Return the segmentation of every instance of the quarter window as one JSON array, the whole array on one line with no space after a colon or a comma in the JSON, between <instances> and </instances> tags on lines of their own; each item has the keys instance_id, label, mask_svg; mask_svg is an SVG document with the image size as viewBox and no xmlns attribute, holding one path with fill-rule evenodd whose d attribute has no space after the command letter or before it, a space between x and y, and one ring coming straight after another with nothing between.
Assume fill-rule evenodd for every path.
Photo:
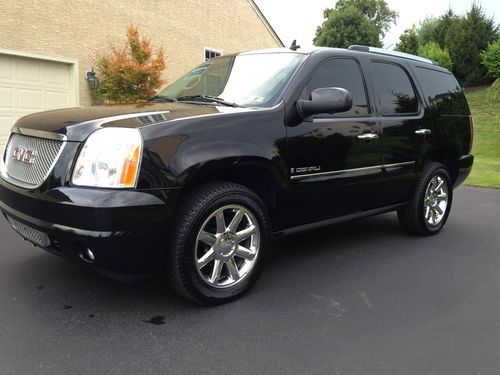
<instances>
[{"instance_id":1,"label":"quarter window","mask_svg":"<svg viewBox=\"0 0 500 375\"><path fill-rule=\"evenodd\" d=\"M330 59L322 63L314 72L310 80L304 89L301 95L301 99L310 99L310 95L313 90L317 88L336 87L343 88L349 91L353 98L353 105L350 111L335 114L334 117L359 116L363 116L369 113L366 93L361 71L358 63L354 59L338 58L336 59Z\"/></svg>"},{"instance_id":2,"label":"quarter window","mask_svg":"<svg viewBox=\"0 0 500 375\"><path fill-rule=\"evenodd\" d=\"M425 91L430 102L436 109L439 114L444 115L469 115L468 107L465 96L457 81L455 79L451 73L418 66L415 70L415 74L418 80Z\"/></svg>"},{"instance_id":3,"label":"quarter window","mask_svg":"<svg viewBox=\"0 0 500 375\"><path fill-rule=\"evenodd\" d=\"M386 63L373 62L371 65L376 91L379 97L382 113L384 115L390 115L413 114L418 112L418 101L409 77L406 71L398 65Z\"/></svg>"}]
</instances>

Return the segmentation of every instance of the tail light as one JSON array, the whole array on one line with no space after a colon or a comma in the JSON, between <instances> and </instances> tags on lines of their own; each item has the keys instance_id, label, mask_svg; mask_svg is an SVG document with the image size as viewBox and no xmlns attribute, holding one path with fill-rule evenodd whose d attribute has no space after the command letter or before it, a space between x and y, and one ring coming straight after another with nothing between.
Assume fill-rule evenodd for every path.
<instances>
[{"instance_id":1,"label":"tail light","mask_svg":"<svg viewBox=\"0 0 500 375\"><path fill-rule=\"evenodd\" d=\"M468 154L470 154L473 146L474 132L474 124L473 117L471 116L469 117L470 121L470 143L469 147Z\"/></svg>"}]
</instances>

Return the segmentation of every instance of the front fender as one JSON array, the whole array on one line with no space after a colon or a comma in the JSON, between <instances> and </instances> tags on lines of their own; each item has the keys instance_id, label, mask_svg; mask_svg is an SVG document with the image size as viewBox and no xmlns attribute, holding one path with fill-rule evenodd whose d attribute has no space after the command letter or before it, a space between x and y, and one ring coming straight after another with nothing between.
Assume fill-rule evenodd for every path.
<instances>
[{"instance_id":1,"label":"front fender","mask_svg":"<svg viewBox=\"0 0 500 375\"><path fill-rule=\"evenodd\" d=\"M260 110L190 119L163 125L155 125L141 129L145 144L138 188L162 188L181 187L194 177L230 167L250 165L260 166L266 169L278 180L285 180L286 170L283 156L286 151L286 129L284 123L284 110L282 104L270 109Z\"/></svg>"}]
</instances>

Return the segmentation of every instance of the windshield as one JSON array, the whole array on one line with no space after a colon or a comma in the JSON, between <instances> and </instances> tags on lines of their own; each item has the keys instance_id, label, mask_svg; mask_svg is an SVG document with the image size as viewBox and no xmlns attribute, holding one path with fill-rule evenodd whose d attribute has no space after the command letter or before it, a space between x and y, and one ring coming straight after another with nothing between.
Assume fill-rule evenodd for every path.
<instances>
[{"instance_id":1,"label":"windshield","mask_svg":"<svg viewBox=\"0 0 500 375\"><path fill-rule=\"evenodd\" d=\"M195 68L169 86L158 94L159 97L165 97L176 100L196 101L196 97L211 97L218 98L230 103L234 103L241 106L264 107L272 106L282 91L285 85L301 61L306 57L302 54L286 53L269 53L267 54L254 54L220 57L206 62Z\"/></svg>"}]
</instances>

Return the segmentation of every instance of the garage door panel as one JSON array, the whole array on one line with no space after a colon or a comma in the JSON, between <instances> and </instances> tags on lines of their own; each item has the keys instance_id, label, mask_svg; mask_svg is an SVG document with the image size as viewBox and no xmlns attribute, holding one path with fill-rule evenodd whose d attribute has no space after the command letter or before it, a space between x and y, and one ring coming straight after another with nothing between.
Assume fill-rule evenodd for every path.
<instances>
[{"instance_id":1,"label":"garage door panel","mask_svg":"<svg viewBox=\"0 0 500 375\"><path fill-rule=\"evenodd\" d=\"M67 92L63 92L51 91L47 90L46 95L46 109L55 109L69 106L69 96Z\"/></svg>"},{"instance_id":2,"label":"garage door panel","mask_svg":"<svg viewBox=\"0 0 500 375\"><path fill-rule=\"evenodd\" d=\"M4 56L0 55L0 79L5 80L13 80L13 72L12 61L8 59Z\"/></svg>"},{"instance_id":3,"label":"garage door panel","mask_svg":"<svg viewBox=\"0 0 500 375\"><path fill-rule=\"evenodd\" d=\"M42 104L42 89L17 89L18 95L17 93L18 101L18 107L21 109L39 110L41 111L43 109Z\"/></svg>"},{"instance_id":4,"label":"garage door panel","mask_svg":"<svg viewBox=\"0 0 500 375\"><path fill-rule=\"evenodd\" d=\"M64 66L51 65L47 65L45 71L46 75L46 79L45 81L47 84L60 86L64 87L68 87L69 80L68 71L67 67L63 65Z\"/></svg>"},{"instance_id":5,"label":"garage door panel","mask_svg":"<svg viewBox=\"0 0 500 375\"><path fill-rule=\"evenodd\" d=\"M4 87L0 86L0 108L13 108L13 89L10 87Z\"/></svg>"},{"instance_id":6,"label":"garage door panel","mask_svg":"<svg viewBox=\"0 0 500 375\"><path fill-rule=\"evenodd\" d=\"M14 116L0 116L0 129L2 129L2 133L5 129L8 132L10 129L12 122L13 120L14 122Z\"/></svg>"},{"instance_id":7,"label":"garage door panel","mask_svg":"<svg viewBox=\"0 0 500 375\"><path fill-rule=\"evenodd\" d=\"M17 80L24 82L32 82L41 83L41 63L35 60L21 59L17 65L18 69L18 75Z\"/></svg>"}]
</instances>

